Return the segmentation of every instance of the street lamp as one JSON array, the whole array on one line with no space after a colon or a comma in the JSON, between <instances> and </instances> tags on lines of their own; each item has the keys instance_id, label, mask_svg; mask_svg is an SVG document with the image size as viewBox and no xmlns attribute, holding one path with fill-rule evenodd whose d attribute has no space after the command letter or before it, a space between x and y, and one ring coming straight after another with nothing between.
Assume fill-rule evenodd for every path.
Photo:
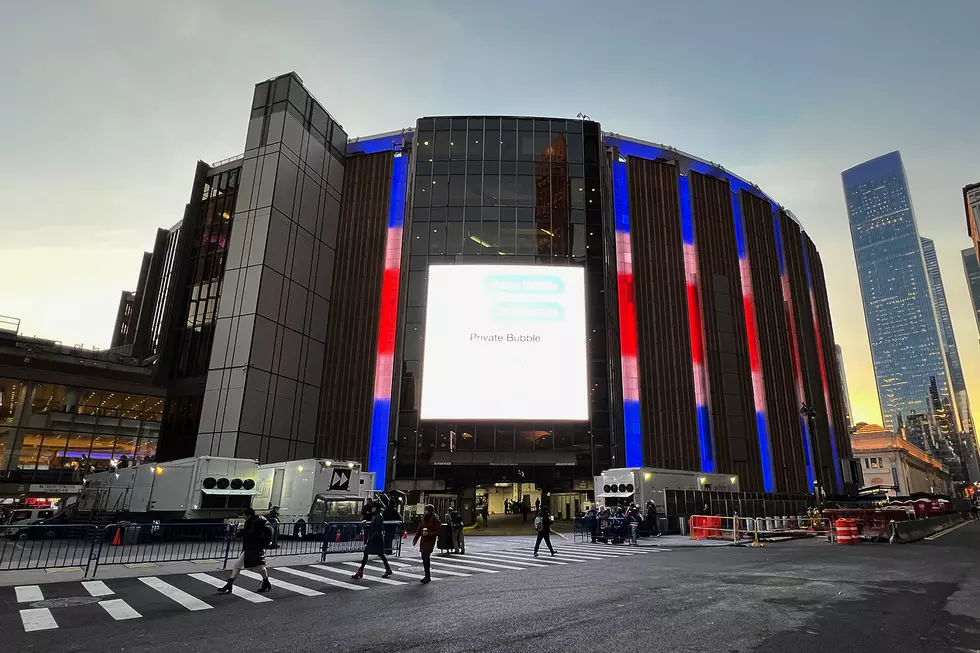
<instances>
[{"instance_id":1,"label":"street lamp","mask_svg":"<svg viewBox=\"0 0 980 653\"><path fill-rule=\"evenodd\" d=\"M820 450L817 443L815 421L817 413L813 406L805 402L801 403L800 413L807 421L810 434L811 446L817 468L814 473L814 492L817 498L818 508L821 507L821 493L820 474L822 470L822 464Z\"/></svg>"}]
</instances>

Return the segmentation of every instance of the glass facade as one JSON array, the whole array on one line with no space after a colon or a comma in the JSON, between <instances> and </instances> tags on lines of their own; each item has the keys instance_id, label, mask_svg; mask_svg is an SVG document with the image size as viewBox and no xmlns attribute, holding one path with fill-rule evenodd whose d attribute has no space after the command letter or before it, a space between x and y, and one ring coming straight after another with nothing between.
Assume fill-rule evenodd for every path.
<instances>
[{"instance_id":1,"label":"glass facade","mask_svg":"<svg viewBox=\"0 0 980 653\"><path fill-rule=\"evenodd\" d=\"M410 218L406 225L407 242L402 260L403 310L399 323L400 377L392 411L397 411L395 478L421 480L453 476L480 483L525 473L512 456L494 457L501 453L538 454L519 457L529 468L546 465L555 478L587 478L612 465L607 346L607 310L616 310L605 303L603 208L600 167L602 148L598 125L589 121L496 117L420 118L414 138L414 175ZM448 263L574 265L586 268L591 398L591 422L420 422L418 416L421 381L427 270L429 265ZM484 461L467 468L462 460ZM569 473L555 472L555 465L562 465ZM477 370L461 370L461 374L481 373ZM553 479L538 479L549 486Z\"/></svg>"},{"instance_id":2,"label":"glass facade","mask_svg":"<svg viewBox=\"0 0 980 653\"><path fill-rule=\"evenodd\" d=\"M937 255L933 240L923 237L921 241L926 268L929 275L936 313L940 327L940 333L947 362L954 399L962 431L973 433L973 428L970 417L970 409L964 376L954 334Z\"/></svg>"},{"instance_id":3,"label":"glass facade","mask_svg":"<svg viewBox=\"0 0 980 653\"><path fill-rule=\"evenodd\" d=\"M888 430L897 431L903 419L911 414L931 412L930 380L935 378L941 402L951 402L951 390L940 332L903 164L899 152L893 152L861 164L842 173L843 185L851 229L851 233L884 426Z\"/></svg>"},{"instance_id":4,"label":"glass facade","mask_svg":"<svg viewBox=\"0 0 980 653\"><path fill-rule=\"evenodd\" d=\"M90 471L106 470L126 456L129 461L153 460L156 454L164 403L163 397L94 390L82 387L37 383L11 378L0 378L0 469L5 470L5 476L14 480L70 480Z\"/></svg>"},{"instance_id":5,"label":"glass facade","mask_svg":"<svg viewBox=\"0 0 980 653\"><path fill-rule=\"evenodd\" d=\"M980 332L980 262L978 262L976 251L972 248L962 250L961 254L973 310L977 324L978 332Z\"/></svg>"}]
</instances>

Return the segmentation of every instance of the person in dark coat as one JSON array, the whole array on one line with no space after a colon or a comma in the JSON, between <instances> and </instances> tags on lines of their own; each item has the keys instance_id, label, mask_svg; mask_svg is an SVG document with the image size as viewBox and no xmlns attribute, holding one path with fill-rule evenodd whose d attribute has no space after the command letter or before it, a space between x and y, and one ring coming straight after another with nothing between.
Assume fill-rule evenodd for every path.
<instances>
[{"instance_id":1,"label":"person in dark coat","mask_svg":"<svg viewBox=\"0 0 980 653\"><path fill-rule=\"evenodd\" d=\"M542 540L546 543L552 556L557 555L550 541L550 530L553 520L547 508L542 508L538 516L535 520L535 527L537 531L537 537L534 549L534 556L538 558L538 551Z\"/></svg>"},{"instance_id":2,"label":"person in dark coat","mask_svg":"<svg viewBox=\"0 0 980 653\"><path fill-rule=\"evenodd\" d=\"M413 545L418 545L420 550L424 571L424 576L420 582L424 584L430 582L430 565L431 555L434 550L441 526L441 522L435 514L433 505L429 504L424 507L424 513L420 521L415 535L413 541Z\"/></svg>"},{"instance_id":3,"label":"person in dark coat","mask_svg":"<svg viewBox=\"0 0 980 653\"><path fill-rule=\"evenodd\" d=\"M272 530L272 540L269 548L274 549L279 548L278 541L279 519L280 511L279 506L272 506L266 518Z\"/></svg>"},{"instance_id":4,"label":"person in dark coat","mask_svg":"<svg viewBox=\"0 0 980 653\"><path fill-rule=\"evenodd\" d=\"M271 530L265 517L256 515L254 509L246 508L242 514L246 517L241 534L242 538L242 553L234 565L230 576L225 585L218 590L218 594L227 594L232 592L234 583L238 576L244 568L258 568L263 580L257 592L267 592L271 590L271 586L264 556L264 551L271 541Z\"/></svg>"},{"instance_id":5,"label":"person in dark coat","mask_svg":"<svg viewBox=\"0 0 980 653\"><path fill-rule=\"evenodd\" d=\"M360 567L351 579L362 579L364 569L370 555L377 555L385 566L385 572L381 578L389 578L393 573L391 568L384 554L384 521L380 509L372 505L372 515L370 521L365 523L365 547Z\"/></svg>"},{"instance_id":6,"label":"person in dark coat","mask_svg":"<svg viewBox=\"0 0 980 653\"><path fill-rule=\"evenodd\" d=\"M661 533L659 529L659 518L656 503L651 499L647 504L647 511L646 520L651 537L660 537Z\"/></svg>"}]
</instances>

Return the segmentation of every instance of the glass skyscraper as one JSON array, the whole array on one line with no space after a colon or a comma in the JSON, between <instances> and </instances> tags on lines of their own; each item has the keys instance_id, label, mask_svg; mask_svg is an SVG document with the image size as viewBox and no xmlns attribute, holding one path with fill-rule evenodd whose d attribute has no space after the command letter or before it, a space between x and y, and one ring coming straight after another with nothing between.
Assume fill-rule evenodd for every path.
<instances>
[{"instance_id":1,"label":"glass skyscraper","mask_svg":"<svg viewBox=\"0 0 980 653\"><path fill-rule=\"evenodd\" d=\"M936 314L940 328L940 333L946 358L953 394L962 430L972 434L973 428L971 414L965 381L955 338L937 255L933 240L926 238L920 238L927 271L929 276Z\"/></svg>"},{"instance_id":2,"label":"glass skyscraper","mask_svg":"<svg viewBox=\"0 0 980 653\"><path fill-rule=\"evenodd\" d=\"M980 332L980 261L978 261L976 253L973 248L968 248L961 251L965 275L967 280L972 305L977 324L978 332Z\"/></svg>"},{"instance_id":3,"label":"glass skyscraper","mask_svg":"<svg viewBox=\"0 0 980 653\"><path fill-rule=\"evenodd\" d=\"M883 421L886 429L897 431L908 415L932 412L933 403L930 398L930 382L935 379L940 402L952 404L951 386L943 349L943 340L933 302L930 283L901 156L896 151L865 162L843 172L842 179Z\"/></svg>"}]
</instances>

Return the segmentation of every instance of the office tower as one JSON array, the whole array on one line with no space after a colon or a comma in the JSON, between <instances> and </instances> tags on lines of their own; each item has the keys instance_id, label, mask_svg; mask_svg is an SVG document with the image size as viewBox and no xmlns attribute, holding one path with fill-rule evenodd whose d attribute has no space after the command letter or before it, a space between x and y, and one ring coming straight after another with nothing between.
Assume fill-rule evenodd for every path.
<instances>
[{"instance_id":1,"label":"office tower","mask_svg":"<svg viewBox=\"0 0 980 653\"><path fill-rule=\"evenodd\" d=\"M972 248L968 248L961 251L965 275L967 282L973 310L977 325L978 331L980 333L980 262L978 262L976 251Z\"/></svg>"},{"instance_id":2,"label":"office tower","mask_svg":"<svg viewBox=\"0 0 980 653\"><path fill-rule=\"evenodd\" d=\"M927 271L929 276L936 314L940 327L940 333L946 358L957 413L961 428L964 432L973 433L974 429L970 417L971 412L963 373L951 320L937 255L933 240L926 238L920 238Z\"/></svg>"},{"instance_id":3,"label":"office tower","mask_svg":"<svg viewBox=\"0 0 980 653\"><path fill-rule=\"evenodd\" d=\"M935 378L940 404L952 403L952 390L943 349L943 342L930 288L930 283L901 156L896 151L865 162L843 172L842 177L856 263L883 421L886 429L898 432L905 416L932 411L930 380Z\"/></svg>"},{"instance_id":4,"label":"office tower","mask_svg":"<svg viewBox=\"0 0 980 653\"><path fill-rule=\"evenodd\" d=\"M840 376L847 424L849 430L853 428L854 423L846 377L841 346L835 343L836 359Z\"/></svg>"}]
</instances>

